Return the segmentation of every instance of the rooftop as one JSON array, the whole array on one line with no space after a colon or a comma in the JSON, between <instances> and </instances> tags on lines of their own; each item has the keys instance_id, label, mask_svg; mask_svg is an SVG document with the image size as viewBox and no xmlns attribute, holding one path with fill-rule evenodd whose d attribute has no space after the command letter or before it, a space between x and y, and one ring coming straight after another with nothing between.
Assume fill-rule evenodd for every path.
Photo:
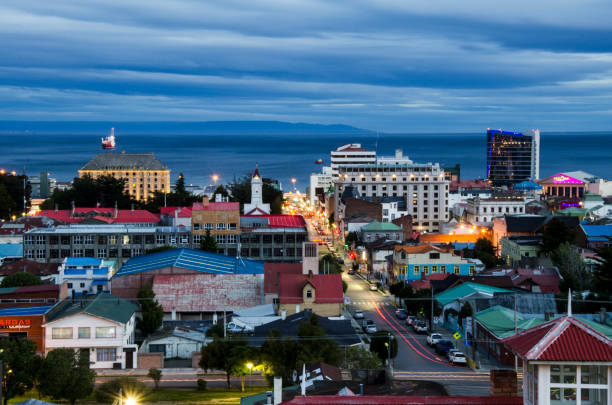
<instances>
[{"instance_id":1,"label":"rooftop","mask_svg":"<svg viewBox=\"0 0 612 405\"><path fill-rule=\"evenodd\" d=\"M48 312L53 306L36 306L34 307L7 308L0 309L0 316L27 316L42 315Z\"/></svg>"},{"instance_id":2,"label":"rooftop","mask_svg":"<svg viewBox=\"0 0 612 405\"><path fill-rule=\"evenodd\" d=\"M303 288L308 284L313 285L314 291L315 303L344 303L342 284L342 279L341 274L321 274L309 276L301 274L288 274L280 273L280 288L279 299L280 303L303 303Z\"/></svg>"},{"instance_id":3,"label":"rooftop","mask_svg":"<svg viewBox=\"0 0 612 405\"><path fill-rule=\"evenodd\" d=\"M91 234L140 234L163 233L190 232L190 228L180 226L178 227L164 226L150 227L146 227L134 225L120 224L89 225L81 224L72 224L70 225L63 225L46 228L35 228L25 233L30 234L47 234L51 233L55 234L76 235L88 233Z\"/></svg>"},{"instance_id":4,"label":"rooftop","mask_svg":"<svg viewBox=\"0 0 612 405\"><path fill-rule=\"evenodd\" d=\"M38 216L50 218L67 223L77 223L85 221L92 222L102 222L107 224L118 223L116 224L127 223L156 223L160 221L160 216L145 210L132 210L124 209L116 210L113 208L98 208L76 208L73 210L43 210L36 214Z\"/></svg>"},{"instance_id":5,"label":"rooftop","mask_svg":"<svg viewBox=\"0 0 612 405\"><path fill-rule=\"evenodd\" d=\"M276 263L270 262L264 264L264 294L279 294L279 282L281 274L302 274L302 263Z\"/></svg>"},{"instance_id":6,"label":"rooftop","mask_svg":"<svg viewBox=\"0 0 612 405\"><path fill-rule=\"evenodd\" d=\"M104 293L93 296L85 296L74 299L65 299L55 306L47 315L47 322L49 323L60 319L78 314L83 313L121 323L126 324L137 309L137 305L129 301Z\"/></svg>"},{"instance_id":7,"label":"rooftop","mask_svg":"<svg viewBox=\"0 0 612 405\"><path fill-rule=\"evenodd\" d=\"M421 244L417 245L395 245L395 251L403 251L409 254L422 254L427 253L433 251L440 252L444 252L444 250L429 244Z\"/></svg>"},{"instance_id":8,"label":"rooftop","mask_svg":"<svg viewBox=\"0 0 612 405\"><path fill-rule=\"evenodd\" d=\"M387 222L380 222L375 220L361 228L361 232L377 232L398 231L402 231L402 228L397 225Z\"/></svg>"},{"instance_id":9,"label":"rooftop","mask_svg":"<svg viewBox=\"0 0 612 405\"><path fill-rule=\"evenodd\" d=\"M281 402L281 405L523 405L523 397L485 396L413 396L375 395L353 396L325 395L318 395L314 396L296 396L292 399L287 401Z\"/></svg>"},{"instance_id":10,"label":"rooftop","mask_svg":"<svg viewBox=\"0 0 612 405\"><path fill-rule=\"evenodd\" d=\"M40 276L53 274L57 274L58 263L49 264L45 263L41 263L26 259L21 259L14 262L5 264L0 267L0 275L6 276L12 274L19 272L26 272Z\"/></svg>"},{"instance_id":11,"label":"rooftop","mask_svg":"<svg viewBox=\"0 0 612 405\"><path fill-rule=\"evenodd\" d=\"M19 243L18 244L8 243L2 243L4 244L0 244L0 258L9 257L23 257L23 244Z\"/></svg>"},{"instance_id":12,"label":"rooftop","mask_svg":"<svg viewBox=\"0 0 612 405\"><path fill-rule=\"evenodd\" d=\"M477 313L474 316L481 324L497 337L501 339L511 336L515 334L514 311L502 306L497 305ZM517 313L516 316L517 321L516 330L520 332L545 322L545 320L540 318L526 318L521 314Z\"/></svg>"},{"instance_id":13,"label":"rooftop","mask_svg":"<svg viewBox=\"0 0 612 405\"><path fill-rule=\"evenodd\" d=\"M264 274L264 263L252 260L233 257L215 253L207 252L200 250L182 248L144 255L134 257L130 259L115 273L114 277L119 277L153 270L168 267L175 267L202 272L217 274Z\"/></svg>"},{"instance_id":14,"label":"rooftop","mask_svg":"<svg viewBox=\"0 0 612 405\"><path fill-rule=\"evenodd\" d=\"M269 215L240 215L241 220L241 228L260 227L254 224L266 223L265 227L272 228L303 228L307 225L304 219L301 215L278 215L273 214ZM246 220L243 225L242 220Z\"/></svg>"},{"instance_id":15,"label":"rooftop","mask_svg":"<svg viewBox=\"0 0 612 405\"><path fill-rule=\"evenodd\" d=\"M102 265L102 259L100 259L89 257L68 257L64 259L64 264L67 266L75 266L79 267L86 266L98 266L98 267Z\"/></svg>"},{"instance_id":16,"label":"rooftop","mask_svg":"<svg viewBox=\"0 0 612 405\"><path fill-rule=\"evenodd\" d=\"M465 282L448 289L441 293L435 295L435 299L443 305L445 305L460 298L465 298L474 295L483 295L493 297L494 293L499 292L510 292L509 290L477 283L469 282Z\"/></svg>"},{"instance_id":17,"label":"rooftop","mask_svg":"<svg viewBox=\"0 0 612 405\"><path fill-rule=\"evenodd\" d=\"M86 171L97 171L101 170L116 171L149 170L154 170L165 171L169 168L153 155L153 153L147 154L106 153L99 153L79 170Z\"/></svg>"},{"instance_id":18,"label":"rooftop","mask_svg":"<svg viewBox=\"0 0 612 405\"><path fill-rule=\"evenodd\" d=\"M166 215L174 217L176 212L176 214L177 218L191 218L192 216L192 207L178 207L172 206L174 207L161 207L160 210L160 214L162 215Z\"/></svg>"},{"instance_id":19,"label":"rooftop","mask_svg":"<svg viewBox=\"0 0 612 405\"><path fill-rule=\"evenodd\" d=\"M240 211L240 202L220 202L210 201L206 206L201 202L197 202L193 203L192 210L193 211Z\"/></svg>"}]
</instances>

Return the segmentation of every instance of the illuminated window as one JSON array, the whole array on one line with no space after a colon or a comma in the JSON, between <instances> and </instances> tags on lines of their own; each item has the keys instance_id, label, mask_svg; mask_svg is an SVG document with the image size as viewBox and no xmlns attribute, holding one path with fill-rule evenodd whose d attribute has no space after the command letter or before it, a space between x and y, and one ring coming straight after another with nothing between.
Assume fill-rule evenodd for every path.
<instances>
[{"instance_id":1,"label":"illuminated window","mask_svg":"<svg viewBox=\"0 0 612 405\"><path fill-rule=\"evenodd\" d=\"M52 339L72 339L73 329L74 328L68 327L64 327L62 328L52 328Z\"/></svg>"},{"instance_id":2,"label":"illuminated window","mask_svg":"<svg viewBox=\"0 0 612 405\"><path fill-rule=\"evenodd\" d=\"M458 265L454 265L454 274L455 274L459 275L460 273L460 266Z\"/></svg>"},{"instance_id":3,"label":"illuminated window","mask_svg":"<svg viewBox=\"0 0 612 405\"><path fill-rule=\"evenodd\" d=\"M431 271L433 272L431 273L434 273L438 271L438 266L436 265L432 265Z\"/></svg>"},{"instance_id":4,"label":"illuminated window","mask_svg":"<svg viewBox=\"0 0 612 405\"><path fill-rule=\"evenodd\" d=\"M419 271L419 267L420 266L416 265L414 267L413 273L414 271L414 275L418 275L420 270Z\"/></svg>"},{"instance_id":5,"label":"illuminated window","mask_svg":"<svg viewBox=\"0 0 612 405\"><path fill-rule=\"evenodd\" d=\"M475 266L474 265L470 265L469 268L469 275L473 275L475 268Z\"/></svg>"},{"instance_id":6,"label":"illuminated window","mask_svg":"<svg viewBox=\"0 0 612 405\"><path fill-rule=\"evenodd\" d=\"M446 273L446 267L445 265L441 265L441 273L444 274Z\"/></svg>"}]
</instances>

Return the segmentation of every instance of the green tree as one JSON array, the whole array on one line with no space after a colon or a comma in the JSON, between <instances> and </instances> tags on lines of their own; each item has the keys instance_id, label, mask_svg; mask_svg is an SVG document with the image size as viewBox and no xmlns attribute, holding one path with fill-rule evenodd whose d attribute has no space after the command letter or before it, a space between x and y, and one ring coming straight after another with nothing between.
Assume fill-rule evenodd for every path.
<instances>
[{"instance_id":1,"label":"green tree","mask_svg":"<svg viewBox=\"0 0 612 405\"><path fill-rule=\"evenodd\" d=\"M162 307L155 298L155 294L150 285L143 285L139 290L137 295L141 308L143 318L138 320L138 327L142 332L146 336L156 331L161 327L163 318L163 309Z\"/></svg>"},{"instance_id":2,"label":"green tree","mask_svg":"<svg viewBox=\"0 0 612 405\"><path fill-rule=\"evenodd\" d=\"M353 243L357 244L359 241L359 237L357 233L355 232L349 232L346 237L345 240L345 244L347 244L350 248Z\"/></svg>"},{"instance_id":3,"label":"green tree","mask_svg":"<svg viewBox=\"0 0 612 405\"><path fill-rule=\"evenodd\" d=\"M297 358L298 366L303 363L306 364L317 362L324 362L335 366L340 364L341 358L341 354L336 341L328 337L324 330L318 326L318 315L312 314L309 320L301 323L298 329L297 337L298 344L300 349Z\"/></svg>"},{"instance_id":4,"label":"green tree","mask_svg":"<svg viewBox=\"0 0 612 405\"><path fill-rule=\"evenodd\" d=\"M329 271L330 274L338 274L342 273L342 267L339 263L335 255L330 252L322 257L319 261L319 273L323 274L324 272L326 273Z\"/></svg>"},{"instance_id":5,"label":"green tree","mask_svg":"<svg viewBox=\"0 0 612 405\"><path fill-rule=\"evenodd\" d=\"M467 317L471 317L473 313L471 305L467 303L465 303L461 308L458 314L458 323L463 326L463 320Z\"/></svg>"},{"instance_id":6,"label":"green tree","mask_svg":"<svg viewBox=\"0 0 612 405\"><path fill-rule=\"evenodd\" d=\"M19 216L19 212L16 209L16 204L10 195L5 185L0 182L0 219L9 220L13 214L14 215Z\"/></svg>"},{"instance_id":7,"label":"green tree","mask_svg":"<svg viewBox=\"0 0 612 405\"><path fill-rule=\"evenodd\" d=\"M133 205L140 206L139 202L131 197L126 189L127 179L117 179L111 176L101 176L95 179L89 176L83 176L85 177L75 178L72 187L66 190L55 190L51 196L41 204L41 209L54 209L56 205L60 209L71 209L73 202L76 207L114 207L115 203L119 209L129 209Z\"/></svg>"},{"instance_id":8,"label":"green tree","mask_svg":"<svg viewBox=\"0 0 612 405\"><path fill-rule=\"evenodd\" d=\"M550 253L552 252L565 242L572 243L575 238L575 232L564 222L558 218L555 217L546 224L542 236L542 251L546 253Z\"/></svg>"},{"instance_id":9,"label":"green tree","mask_svg":"<svg viewBox=\"0 0 612 405\"><path fill-rule=\"evenodd\" d=\"M495 249L493 245L487 238L481 237L476 241L474 249L474 253L475 257L482 261L486 268L490 268L495 266L500 263L496 255Z\"/></svg>"},{"instance_id":10,"label":"green tree","mask_svg":"<svg viewBox=\"0 0 612 405\"><path fill-rule=\"evenodd\" d=\"M4 379L2 387L2 396L4 405L8 405L8 400L18 395L22 395L33 387L37 373L37 367L40 363L40 359L36 354L36 344L32 341L28 339L2 339L0 342L0 359L3 363Z\"/></svg>"},{"instance_id":11,"label":"green tree","mask_svg":"<svg viewBox=\"0 0 612 405\"><path fill-rule=\"evenodd\" d=\"M360 346L353 346L345 349L346 361L345 368L350 369L378 369L382 367L381 359L374 353Z\"/></svg>"},{"instance_id":12,"label":"green tree","mask_svg":"<svg viewBox=\"0 0 612 405\"><path fill-rule=\"evenodd\" d=\"M153 380L155 386L155 390L159 388L159 383L161 379L162 375L162 371L156 368L152 368L148 370L148 372L147 376Z\"/></svg>"},{"instance_id":13,"label":"green tree","mask_svg":"<svg viewBox=\"0 0 612 405\"><path fill-rule=\"evenodd\" d=\"M609 300L612 298L612 247L605 247L596 249L597 256L596 261L597 263L593 272L593 277L592 290L600 297Z\"/></svg>"},{"instance_id":14,"label":"green tree","mask_svg":"<svg viewBox=\"0 0 612 405\"><path fill-rule=\"evenodd\" d=\"M390 331L382 330L373 333L370 343L370 351L376 354L382 361L386 361L389 357L389 353L391 358L396 358L398 351L398 345L397 340Z\"/></svg>"},{"instance_id":15,"label":"green tree","mask_svg":"<svg viewBox=\"0 0 612 405\"><path fill-rule=\"evenodd\" d=\"M56 400L61 399L65 399L74 405L78 399L84 398L90 395L93 390L96 373L90 367L88 354L81 352L77 352L72 349L66 348L59 348L51 351L47 354L42 363L39 375L39 390L41 394L51 397Z\"/></svg>"},{"instance_id":16,"label":"green tree","mask_svg":"<svg viewBox=\"0 0 612 405\"><path fill-rule=\"evenodd\" d=\"M0 201L0 212L2 211L2 207L5 207L5 203L7 208L11 208L11 216L14 215L18 217L22 216L24 201L24 195L26 200L26 210L30 205L31 186L26 175L18 175L0 174L0 184L3 185L9 196L11 201L6 200L4 201ZM9 218L0 216L0 219L7 219ZM24 187L24 181L25 183L25 190Z\"/></svg>"},{"instance_id":17,"label":"green tree","mask_svg":"<svg viewBox=\"0 0 612 405\"><path fill-rule=\"evenodd\" d=\"M558 269L562 278L560 285L560 290L566 292L570 288L572 291L581 292L590 288L590 275L586 268L585 263L578 252L572 249L568 242L564 242L550 253L551 260Z\"/></svg>"},{"instance_id":18,"label":"green tree","mask_svg":"<svg viewBox=\"0 0 612 405\"><path fill-rule=\"evenodd\" d=\"M9 275L4 278L0 284L0 288L16 287L25 286L39 285L43 284L39 276L30 273L24 272L20 272Z\"/></svg>"},{"instance_id":19,"label":"green tree","mask_svg":"<svg viewBox=\"0 0 612 405\"><path fill-rule=\"evenodd\" d=\"M223 370L226 374L227 389L231 387L230 378L233 375L243 375L245 365L249 361L253 361L257 354L253 348L248 347L245 341L224 340L220 338L214 338L212 342L203 347L201 352L200 367L207 372L210 370Z\"/></svg>"},{"instance_id":20,"label":"green tree","mask_svg":"<svg viewBox=\"0 0 612 405\"><path fill-rule=\"evenodd\" d=\"M260 353L264 368L264 375L270 384L272 381L272 377L277 376L282 377L284 385L292 383L292 374L295 369L296 371L299 346L296 341L288 338L282 338L280 332L276 329L271 331L266 340L262 345Z\"/></svg>"},{"instance_id":21,"label":"green tree","mask_svg":"<svg viewBox=\"0 0 612 405\"><path fill-rule=\"evenodd\" d=\"M229 189L231 196L231 200L241 204L241 210L245 204L251 201L251 174L248 174L240 178L234 178L233 182L229 185ZM283 193L270 183L269 179L263 179L262 190L262 198L264 203L270 204L271 214L282 214Z\"/></svg>"},{"instance_id":22,"label":"green tree","mask_svg":"<svg viewBox=\"0 0 612 405\"><path fill-rule=\"evenodd\" d=\"M201 238L200 245L200 250L201 250L214 253L218 253L218 248L215 237L211 235L210 230L207 229L205 234L203 238Z\"/></svg>"},{"instance_id":23,"label":"green tree","mask_svg":"<svg viewBox=\"0 0 612 405\"><path fill-rule=\"evenodd\" d=\"M342 280L342 285L343 293L347 293L346 292L348 288L348 283L347 285L346 281Z\"/></svg>"}]
</instances>

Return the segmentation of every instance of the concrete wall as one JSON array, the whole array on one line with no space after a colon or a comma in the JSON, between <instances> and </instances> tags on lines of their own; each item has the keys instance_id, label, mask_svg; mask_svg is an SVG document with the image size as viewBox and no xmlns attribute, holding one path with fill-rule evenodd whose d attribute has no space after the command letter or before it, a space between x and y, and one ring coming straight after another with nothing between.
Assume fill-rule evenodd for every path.
<instances>
[{"instance_id":1,"label":"concrete wall","mask_svg":"<svg viewBox=\"0 0 612 405\"><path fill-rule=\"evenodd\" d=\"M299 304L300 310L311 309L314 314L324 317L331 317L340 316L342 303L308 303L304 302ZM281 310L287 310L287 316L292 315L296 313L296 303L290 303L286 304L279 304L279 314Z\"/></svg>"},{"instance_id":2,"label":"concrete wall","mask_svg":"<svg viewBox=\"0 0 612 405\"><path fill-rule=\"evenodd\" d=\"M192 368L196 369L200 368L199 363L201 359L201 352L196 352L192 353Z\"/></svg>"},{"instance_id":3,"label":"concrete wall","mask_svg":"<svg viewBox=\"0 0 612 405\"><path fill-rule=\"evenodd\" d=\"M137 369L143 369L147 370L151 368L155 368L162 369L164 366L164 362L163 353L140 353L139 351L138 356Z\"/></svg>"}]
</instances>

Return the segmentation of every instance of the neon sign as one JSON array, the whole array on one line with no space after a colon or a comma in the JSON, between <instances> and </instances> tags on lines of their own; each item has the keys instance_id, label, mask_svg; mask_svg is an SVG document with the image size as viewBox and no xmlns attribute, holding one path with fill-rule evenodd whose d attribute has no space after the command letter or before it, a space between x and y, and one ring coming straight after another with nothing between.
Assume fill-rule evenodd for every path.
<instances>
[{"instance_id":1,"label":"neon sign","mask_svg":"<svg viewBox=\"0 0 612 405\"><path fill-rule=\"evenodd\" d=\"M27 319L0 319L0 329L13 329L30 328L31 324L31 320Z\"/></svg>"},{"instance_id":2,"label":"neon sign","mask_svg":"<svg viewBox=\"0 0 612 405\"><path fill-rule=\"evenodd\" d=\"M553 181L553 183L558 184L583 184L585 183L577 179L576 179L565 175L559 174L552 177Z\"/></svg>"}]
</instances>

